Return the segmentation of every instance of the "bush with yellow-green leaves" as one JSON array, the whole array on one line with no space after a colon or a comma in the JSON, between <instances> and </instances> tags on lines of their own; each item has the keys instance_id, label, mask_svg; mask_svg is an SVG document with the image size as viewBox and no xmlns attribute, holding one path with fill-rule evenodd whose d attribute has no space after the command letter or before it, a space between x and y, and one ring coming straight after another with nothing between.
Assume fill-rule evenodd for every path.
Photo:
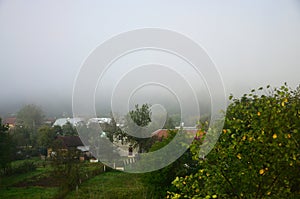
<instances>
[{"instance_id":1,"label":"bush with yellow-green leaves","mask_svg":"<svg viewBox=\"0 0 300 199\"><path fill-rule=\"evenodd\" d=\"M198 158L199 146L190 146L196 160L197 158L199 168L198 172L188 176L182 177L177 177L172 183L176 190L172 192L167 192L167 198L300 198L300 147L299 143L300 137L300 87L292 91L285 83L282 87L273 89L269 86L256 90L252 90L250 94L246 94L242 97L238 99L229 96L232 103L228 106L223 131L217 143L211 152L204 158Z\"/></svg>"}]
</instances>

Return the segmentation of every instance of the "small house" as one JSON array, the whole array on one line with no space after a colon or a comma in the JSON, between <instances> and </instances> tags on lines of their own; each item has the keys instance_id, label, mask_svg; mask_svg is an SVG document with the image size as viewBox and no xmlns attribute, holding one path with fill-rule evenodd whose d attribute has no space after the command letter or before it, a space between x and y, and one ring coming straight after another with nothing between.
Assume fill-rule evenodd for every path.
<instances>
[{"instance_id":1,"label":"small house","mask_svg":"<svg viewBox=\"0 0 300 199\"><path fill-rule=\"evenodd\" d=\"M58 148L61 150L67 151L70 150L76 150L80 151L81 154L80 159L83 160L89 157L90 157L89 148L89 147L84 145L79 136L58 136L56 139L56 140L58 144ZM48 157L52 155L55 155L55 152L51 150L53 149L49 147L48 152Z\"/></svg>"}]
</instances>

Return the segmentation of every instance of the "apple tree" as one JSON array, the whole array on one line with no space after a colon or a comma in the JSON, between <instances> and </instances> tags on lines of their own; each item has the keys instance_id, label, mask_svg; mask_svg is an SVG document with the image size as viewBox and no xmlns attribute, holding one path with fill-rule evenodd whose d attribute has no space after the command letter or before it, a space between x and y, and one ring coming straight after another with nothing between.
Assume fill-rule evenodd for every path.
<instances>
[{"instance_id":1,"label":"apple tree","mask_svg":"<svg viewBox=\"0 0 300 199\"><path fill-rule=\"evenodd\" d=\"M300 87L294 90L290 89L285 83L282 87L273 89L268 86L265 88L260 88L242 96L241 98L234 98L230 96L231 103L228 107L225 120L223 131L217 143L211 152L204 158L198 156L199 146L190 146L194 154L193 157L198 160L199 168L198 172L184 177L177 177L172 183L176 190L168 193L167 198L297 198L300 194L300 148L299 144L300 136Z\"/></svg>"}]
</instances>

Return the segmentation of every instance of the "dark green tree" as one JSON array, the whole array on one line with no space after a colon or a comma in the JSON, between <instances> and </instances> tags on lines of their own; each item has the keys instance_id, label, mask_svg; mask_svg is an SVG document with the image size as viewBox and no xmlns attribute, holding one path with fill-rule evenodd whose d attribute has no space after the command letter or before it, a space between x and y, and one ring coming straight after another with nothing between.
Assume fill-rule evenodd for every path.
<instances>
[{"instance_id":1,"label":"dark green tree","mask_svg":"<svg viewBox=\"0 0 300 199\"><path fill-rule=\"evenodd\" d=\"M81 181L80 171L82 170L82 165L79 160L80 153L76 148L62 149L62 145L61 140L55 140L53 144L53 151L55 151L55 157L54 155L51 162L52 170L52 175L59 184L59 191L57 195L57 198L64 198L69 191L73 190L80 185Z\"/></svg>"},{"instance_id":2,"label":"dark green tree","mask_svg":"<svg viewBox=\"0 0 300 199\"><path fill-rule=\"evenodd\" d=\"M108 139L112 142L113 142L114 136L118 134L119 131L120 133L120 128L118 128L114 117L112 113L110 114L111 116L111 122L109 123L105 122L105 123L100 124L101 130L105 132Z\"/></svg>"},{"instance_id":3,"label":"dark green tree","mask_svg":"<svg viewBox=\"0 0 300 199\"><path fill-rule=\"evenodd\" d=\"M131 110L129 113L129 114L131 118L134 122L136 124L141 127L147 126L151 121L151 113L150 108L148 104L143 104L140 108L138 104L136 105L135 106L135 110Z\"/></svg>"},{"instance_id":4,"label":"dark green tree","mask_svg":"<svg viewBox=\"0 0 300 199\"><path fill-rule=\"evenodd\" d=\"M31 139L30 135L31 131L30 129L23 126L17 126L10 130L12 133L12 137L14 141L15 144L20 147L21 146L26 146L26 147L31 145Z\"/></svg>"},{"instance_id":5,"label":"dark green tree","mask_svg":"<svg viewBox=\"0 0 300 199\"><path fill-rule=\"evenodd\" d=\"M167 166L161 169L147 173L144 173L142 178L151 193L152 198L164 198L166 194L167 190L172 190L171 183L177 175L181 177L197 172L197 161L192 159L192 154L189 149L181 156L181 157L174 162ZM168 136L163 138L161 141L157 140L151 147L149 151L151 152L156 151L164 147L169 144L177 134L178 130L168 130ZM162 162L164 157L160 157Z\"/></svg>"},{"instance_id":6,"label":"dark green tree","mask_svg":"<svg viewBox=\"0 0 300 199\"><path fill-rule=\"evenodd\" d=\"M57 134L55 135L63 135L63 131L61 127L57 125L56 125L52 127L53 131Z\"/></svg>"},{"instance_id":7,"label":"dark green tree","mask_svg":"<svg viewBox=\"0 0 300 199\"><path fill-rule=\"evenodd\" d=\"M78 135L76 128L74 127L73 126L70 122L67 122L66 124L62 126L62 131L63 135L67 136Z\"/></svg>"},{"instance_id":8,"label":"dark green tree","mask_svg":"<svg viewBox=\"0 0 300 199\"><path fill-rule=\"evenodd\" d=\"M11 136L8 131L8 126L6 125L2 125L2 120L0 117L0 170L1 168L0 174L6 174L7 171L10 167L13 159L14 145Z\"/></svg>"},{"instance_id":9,"label":"dark green tree","mask_svg":"<svg viewBox=\"0 0 300 199\"><path fill-rule=\"evenodd\" d=\"M56 129L52 127L50 127L46 125L42 126L38 129L38 131L37 142L40 147L44 147L47 148L52 146L56 136L57 136Z\"/></svg>"},{"instance_id":10,"label":"dark green tree","mask_svg":"<svg viewBox=\"0 0 300 199\"><path fill-rule=\"evenodd\" d=\"M151 144L149 143L150 139L151 138L140 138L143 136L143 137L148 135L149 136L151 132L147 132L143 129L139 128L140 127L146 127L151 121L151 113L150 108L148 104L143 104L140 108L138 104L136 106L135 104L135 109L130 111L126 117L126 131L130 133L134 132L138 134L139 135L143 135L140 137L132 136L127 134L127 138L134 146L139 148L139 152L147 151L150 148Z\"/></svg>"}]
</instances>

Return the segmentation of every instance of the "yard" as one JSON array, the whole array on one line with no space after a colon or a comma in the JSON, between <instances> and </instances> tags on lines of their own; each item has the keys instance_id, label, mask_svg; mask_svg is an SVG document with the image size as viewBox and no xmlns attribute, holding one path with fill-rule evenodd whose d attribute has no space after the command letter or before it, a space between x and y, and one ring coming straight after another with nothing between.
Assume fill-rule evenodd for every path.
<instances>
[{"instance_id":1,"label":"yard","mask_svg":"<svg viewBox=\"0 0 300 199\"><path fill-rule=\"evenodd\" d=\"M53 198L57 192L58 188L56 184L48 180L49 176L50 169L48 165L44 167L39 167L34 171L22 174L18 174L6 177L1 177L0 184L0 198L4 199L5 198L23 198L27 199Z\"/></svg>"},{"instance_id":2,"label":"yard","mask_svg":"<svg viewBox=\"0 0 300 199\"><path fill-rule=\"evenodd\" d=\"M83 182L77 190L69 192L65 198L116 198L150 198L146 188L141 181L141 175L137 174L132 174L114 171L101 173ZM22 174L18 174L6 177L1 177L0 182L0 199L13 198L43 199L58 198L59 187L59 183L50 175L51 171L51 167L48 163L44 164L44 162L40 160L35 159L33 160L38 166L36 170ZM94 170L97 164L83 163L85 170ZM18 165L21 161L13 163Z\"/></svg>"},{"instance_id":3,"label":"yard","mask_svg":"<svg viewBox=\"0 0 300 199\"><path fill-rule=\"evenodd\" d=\"M142 199L143 198L151 198L150 194L147 191L147 189L141 181L141 174L133 174L122 172L113 171L115 172L111 172L103 173L83 183L79 190L71 192L66 198L68 199L79 198L101 199L134 198Z\"/></svg>"}]
</instances>

